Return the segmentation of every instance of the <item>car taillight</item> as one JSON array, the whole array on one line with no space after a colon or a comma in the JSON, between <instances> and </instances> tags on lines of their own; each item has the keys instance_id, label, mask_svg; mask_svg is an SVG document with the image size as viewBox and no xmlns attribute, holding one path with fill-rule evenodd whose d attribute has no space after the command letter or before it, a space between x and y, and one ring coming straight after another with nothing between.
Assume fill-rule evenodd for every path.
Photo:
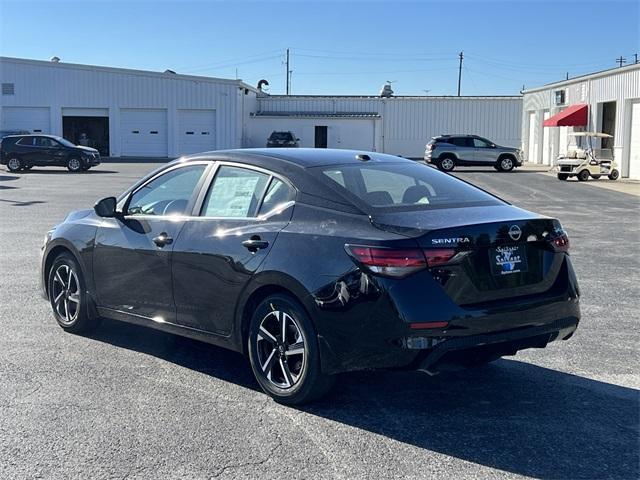
<instances>
[{"instance_id":1,"label":"car taillight","mask_svg":"<svg viewBox=\"0 0 640 480\"><path fill-rule=\"evenodd\" d=\"M569 239L567 235L564 231L561 231L556 233L551 239L551 242L555 251L558 252L568 252L570 244Z\"/></svg>"},{"instance_id":2,"label":"car taillight","mask_svg":"<svg viewBox=\"0 0 640 480\"><path fill-rule=\"evenodd\" d=\"M432 249L425 250L417 248L410 248L396 249L365 246L349 245L345 245L346 250L357 263L365 267L372 272L387 277L401 278L415 272L426 268L446 264L455 254L455 250L451 249Z\"/></svg>"},{"instance_id":3,"label":"car taillight","mask_svg":"<svg viewBox=\"0 0 640 480\"><path fill-rule=\"evenodd\" d=\"M431 267L443 265L449 262L455 255L455 249L425 249L424 252L428 265Z\"/></svg>"}]
</instances>

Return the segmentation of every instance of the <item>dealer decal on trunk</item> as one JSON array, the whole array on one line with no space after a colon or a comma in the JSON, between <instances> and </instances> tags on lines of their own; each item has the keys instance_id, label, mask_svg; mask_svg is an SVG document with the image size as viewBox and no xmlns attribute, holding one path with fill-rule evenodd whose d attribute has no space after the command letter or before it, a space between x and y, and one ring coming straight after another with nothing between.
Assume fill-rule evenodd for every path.
<instances>
[{"instance_id":1,"label":"dealer decal on trunk","mask_svg":"<svg viewBox=\"0 0 640 480\"><path fill-rule=\"evenodd\" d=\"M491 249L492 265L492 272L496 275L503 275L523 272L527 270L527 261L525 251L525 247L522 245L517 245L515 246L502 246Z\"/></svg>"}]
</instances>

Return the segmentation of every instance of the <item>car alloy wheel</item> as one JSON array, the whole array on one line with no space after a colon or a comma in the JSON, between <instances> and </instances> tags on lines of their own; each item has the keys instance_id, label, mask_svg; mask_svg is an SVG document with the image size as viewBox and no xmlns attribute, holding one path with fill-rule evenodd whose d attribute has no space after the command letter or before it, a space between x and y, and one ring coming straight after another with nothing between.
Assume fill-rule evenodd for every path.
<instances>
[{"instance_id":1,"label":"car alloy wheel","mask_svg":"<svg viewBox=\"0 0 640 480\"><path fill-rule=\"evenodd\" d=\"M455 165L453 159L446 157L448 158L444 158L441 162L441 166L442 170L446 171L450 171L453 170Z\"/></svg>"},{"instance_id":2,"label":"car alloy wheel","mask_svg":"<svg viewBox=\"0 0 640 480\"><path fill-rule=\"evenodd\" d=\"M74 324L78 318L81 307L81 292L79 280L77 275L71 266L63 263L56 268L53 278L52 286L50 294L52 299L52 303L60 323L66 326L70 326Z\"/></svg>"},{"instance_id":3,"label":"car alloy wheel","mask_svg":"<svg viewBox=\"0 0 640 480\"><path fill-rule=\"evenodd\" d=\"M501 159L500 166L503 171L509 171L513 169L513 162L511 158L508 157Z\"/></svg>"},{"instance_id":4,"label":"car alloy wheel","mask_svg":"<svg viewBox=\"0 0 640 480\"><path fill-rule=\"evenodd\" d=\"M260 323L255 345L257 356L262 373L267 380L275 386L281 389L288 389L294 387L302 375L304 370L307 356L304 336L300 327L294 318L283 311L276 310L268 313Z\"/></svg>"},{"instance_id":5,"label":"car alloy wheel","mask_svg":"<svg viewBox=\"0 0 640 480\"><path fill-rule=\"evenodd\" d=\"M72 158L68 160L67 167L69 171L73 172L77 172L82 170L82 163L79 159L75 158Z\"/></svg>"},{"instance_id":6,"label":"car alloy wheel","mask_svg":"<svg viewBox=\"0 0 640 480\"><path fill-rule=\"evenodd\" d=\"M15 172L19 171L22 167L22 164L19 158L12 158L8 160L7 166L10 172Z\"/></svg>"}]
</instances>

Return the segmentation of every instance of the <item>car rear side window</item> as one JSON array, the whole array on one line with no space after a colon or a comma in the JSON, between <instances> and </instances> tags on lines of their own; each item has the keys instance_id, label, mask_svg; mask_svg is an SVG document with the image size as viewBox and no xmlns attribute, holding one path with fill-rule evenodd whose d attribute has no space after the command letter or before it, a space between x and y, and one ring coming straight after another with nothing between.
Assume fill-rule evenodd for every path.
<instances>
[{"instance_id":1,"label":"car rear side window","mask_svg":"<svg viewBox=\"0 0 640 480\"><path fill-rule=\"evenodd\" d=\"M470 146L468 141L467 143L467 138L463 137L454 137L449 139L448 143L452 144L459 147L463 147L472 146L471 144Z\"/></svg>"},{"instance_id":2,"label":"car rear side window","mask_svg":"<svg viewBox=\"0 0 640 480\"><path fill-rule=\"evenodd\" d=\"M277 178L273 177L267 190L258 213L258 215L264 215L295 199L295 191L293 188Z\"/></svg>"},{"instance_id":3,"label":"car rear side window","mask_svg":"<svg viewBox=\"0 0 640 480\"><path fill-rule=\"evenodd\" d=\"M351 164L328 168L316 167L322 170L322 175L329 180L331 185L347 198L355 199L355 203L364 203L368 209L390 211L400 210L404 211L443 208L467 207L489 205L499 205L504 203L495 197L452 176L445 174L425 165L417 163L390 163L383 163L359 165ZM335 180L335 171L340 171L345 181L344 185Z\"/></svg>"},{"instance_id":4,"label":"car rear side window","mask_svg":"<svg viewBox=\"0 0 640 480\"><path fill-rule=\"evenodd\" d=\"M244 218L256 216L259 203L265 192L270 175L249 169L224 165L220 167L215 176L204 203L201 215L206 217L227 218Z\"/></svg>"},{"instance_id":5,"label":"car rear side window","mask_svg":"<svg viewBox=\"0 0 640 480\"><path fill-rule=\"evenodd\" d=\"M186 209L197 185L207 165L199 164L176 168L163 174L149 182L135 192L131 197L127 210L127 215L182 215L186 213Z\"/></svg>"}]
</instances>

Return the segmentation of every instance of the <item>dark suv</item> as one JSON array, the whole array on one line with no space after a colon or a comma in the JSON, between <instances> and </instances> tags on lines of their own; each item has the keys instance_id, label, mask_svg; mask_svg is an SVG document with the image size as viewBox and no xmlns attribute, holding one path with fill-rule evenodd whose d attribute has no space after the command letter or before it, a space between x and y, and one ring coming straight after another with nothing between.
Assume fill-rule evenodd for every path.
<instances>
[{"instance_id":1,"label":"dark suv","mask_svg":"<svg viewBox=\"0 0 640 480\"><path fill-rule=\"evenodd\" d=\"M457 166L492 166L499 171L511 171L514 167L522 166L522 152L519 148L500 146L482 137L474 135L441 135L432 139L426 146L424 160L435 165L441 170L449 172Z\"/></svg>"},{"instance_id":2,"label":"dark suv","mask_svg":"<svg viewBox=\"0 0 640 480\"><path fill-rule=\"evenodd\" d=\"M67 167L69 171L74 172L85 171L92 167L100 164L100 155L97 149L76 145L61 137L50 135L31 134L27 135L13 135L4 137L0 141L0 164L6 165L9 171L14 172L30 169L34 166L60 166Z\"/></svg>"},{"instance_id":3,"label":"dark suv","mask_svg":"<svg viewBox=\"0 0 640 480\"><path fill-rule=\"evenodd\" d=\"M299 140L292 131L273 131L267 141L267 147L285 147L294 148L299 147Z\"/></svg>"}]
</instances>

